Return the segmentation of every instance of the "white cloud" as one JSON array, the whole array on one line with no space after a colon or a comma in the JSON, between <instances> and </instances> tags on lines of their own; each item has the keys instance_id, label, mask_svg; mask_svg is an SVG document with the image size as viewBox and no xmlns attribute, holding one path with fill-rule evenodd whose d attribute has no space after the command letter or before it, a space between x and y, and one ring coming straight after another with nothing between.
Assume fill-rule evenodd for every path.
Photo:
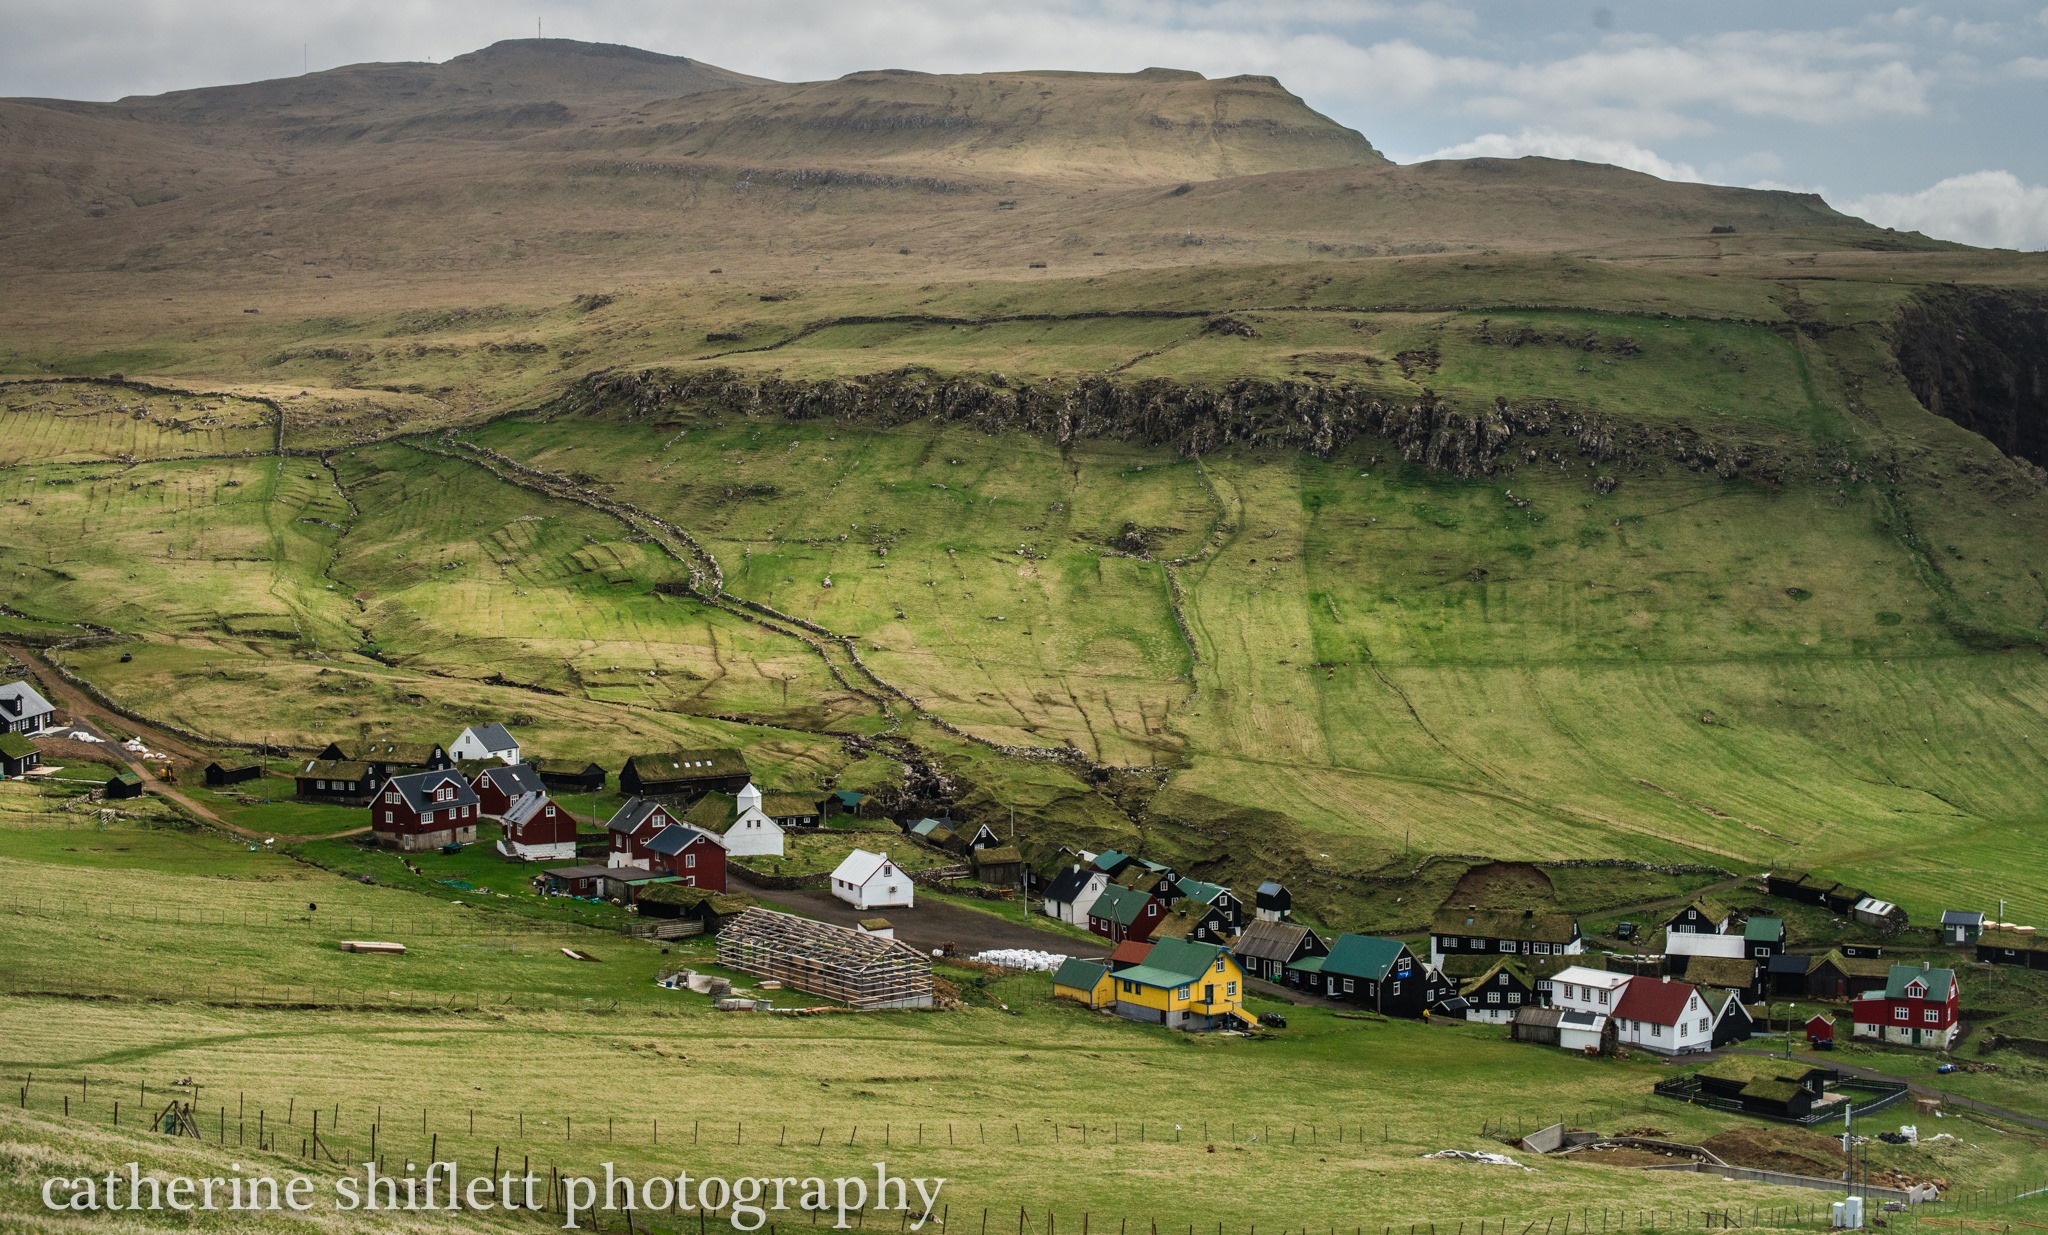
<instances>
[{"instance_id":1,"label":"white cloud","mask_svg":"<svg viewBox=\"0 0 2048 1235\"><path fill-rule=\"evenodd\" d=\"M2048 187L2027 185L2009 171L1992 170L1951 177L1918 192L1905 194L1874 194L1846 203L1843 209L1880 225L1920 231L1931 236L1982 246L2030 250L2048 249Z\"/></svg>"},{"instance_id":2,"label":"white cloud","mask_svg":"<svg viewBox=\"0 0 2048 1235\"><path fill-rule=\"evenodd\" d=\"M2048 79L2048 57L2023 56L2013 59L2002 66L2004 72L2011 76L2030 79Z\"/></svg>"},{"instance_id":3,"label":"white cloud","mask_svg":"<svg viewBox=\"0 0 2048 1235\"><path fill-rule=\"evenodd\" d=\"M1667 160L1652 150L1624 140L1536 128L1521 130L1515 134L1490 133L1438 151L1428 157L1439 159L1485 157L1509 158L1535 156L1609 164L1642 172L1667 180L1700 181L1704 178L1690 164Z\"/></svg>"}]
</instances>

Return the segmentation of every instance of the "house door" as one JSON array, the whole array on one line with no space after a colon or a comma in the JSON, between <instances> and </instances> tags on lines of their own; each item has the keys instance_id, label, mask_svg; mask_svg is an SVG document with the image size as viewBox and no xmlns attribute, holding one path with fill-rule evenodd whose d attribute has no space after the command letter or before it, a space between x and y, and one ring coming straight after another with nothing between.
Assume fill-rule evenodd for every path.
<instances>
[{"instance_id":1,"label":"house door","mask_svg":"<svg viewBox=\"0 0 2048 1235\"><path fill-rule=\"evenodd\" d=\"M1215 1002L1214 989L1214 984L1205 984L1203 988L1203 1002L1207 1005L1211 1005Z\"/></svg>"}]
</instances>

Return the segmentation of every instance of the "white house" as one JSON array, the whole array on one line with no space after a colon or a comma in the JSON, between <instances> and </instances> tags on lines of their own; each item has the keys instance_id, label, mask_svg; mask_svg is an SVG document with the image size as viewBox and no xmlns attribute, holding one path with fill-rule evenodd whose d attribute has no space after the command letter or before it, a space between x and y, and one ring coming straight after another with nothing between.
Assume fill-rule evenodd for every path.
<instances>
[{"instance_id":1,"label":"white house","mask_svg":"<svg viewBox=\"0 0 2048 1235\"><path fill-rule=\"evenodd\" d=\"M494 723L466 728L447 749L448 756L455 761L477 761L494 759L504 764L514 765L522 762L521 747L503 725Z\"/></svg>"},{"instance_id":2,"label":"white house","mask_svg":"<svg viewBox=\"0 0 2048 1235\"><path fill-rule=\"evenodd\" d=\"M41 732L51 723L55 709L36 689L25 681L15 681L0 686L0 734L6 732L29 734Z\"/></svg>"},{"instance_id":3,"label":"white house","mask_svg":"<svg viewBox=\"0 0 2048 1235\"><path fill-rule=\"evenodd\" d=\"M1620 1044L1669 1055L1711 1050L1715 1015L1695 986L1668 978L1636 977L1628 981L1614 1010Z\"/></svg>"},{"instance_id":4,"label":"white house","mask_svg":"<svg viewBox=\"0 0 2048 1235\"><path fill-rule=\"evenodd\" d=\"M886 853L874 853L857 848L831 873L830 888L835 896L862 910L883 907L911 907L913 903L913 885L909 875L889 859Z\"/></svg>"},{"instance_id":5,"label":"white house","mask_svg":"<svg viewBox=\"0 0 2048 1235\"><path fill-rule=\"evenodd\" d=\"M1068 923L1086 928L1090 909L1108 884L1106 872L1075 864L1059 874L1046 889L1043 901L1043 912L1047 915Z\"/></svg>"},{"instance_id":6,"label":"white house","mask_svg":"<svg viewBox=\"0 0 2048 1235\"><path fill-rule=\"evenodd\" d=\"M1575 965L1558 971L1550 980L1550 1007L1607 1015L1614 1013L1632 976L1627 974Z\"/></svg>"},{"instance_id":7,"label":"white house","mask_svg":"<svg viewBox=\"0 0 2048 1235\"><path fill-rule=\"evenodd\" d=\"M684 817L687 823L721 837L729 855L737 857L756 856L783 856L786 852L786 832L782 825L764 809L764 794L750 780L737 795L708 793L690 808Z\"/></svg>"}]
</instances>

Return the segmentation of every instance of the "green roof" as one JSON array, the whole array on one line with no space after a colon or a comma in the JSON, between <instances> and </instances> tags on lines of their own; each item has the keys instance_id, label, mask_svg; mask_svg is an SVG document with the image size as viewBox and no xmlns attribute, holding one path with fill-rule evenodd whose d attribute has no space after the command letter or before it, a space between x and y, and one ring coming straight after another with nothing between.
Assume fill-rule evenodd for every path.
<instances>
[{"instance_id":1,"label":"green roof","mask_svg":"<svg viewBox=\"0 0 2048 1235\"><path fill-rule=\"evenodd\" d=\"M142 783L141 778L135 772L122 772L109 779L111 784L117 782L125 785L138 785Z\"/></svg>"},{"instance_id":2,"label":"green roof","mask_svg":"<svg viewBox=\"0 0 2048 1235\"><path fill-rule=\"evenodd\" d=\"M682 821L702 830L721 835L728 831L737 820L739 814L736 795L712 792L695 802L682 817Z\"/></svg>"},{"instance_id":3,"label":"green roof","mask_svg":"<svg viewBox=\"0 0 2048 1235\"><path fill-rule=\"evenodd\" d=\"M1744 937L1746 941L1767 942L1775 942L1783 939L1785 933L1782 919L1774 917L1754 917L1747 920L1744 929Z\"/></svg>"},{"instance_id":4,"label":"green roof","mask_svg":"<svg viewBox=\"0 0 2048 1235\"><path fill-rule=\"evenodd\" d=\"M1156 988L1174 988L1197 984L1208 973L1218 957L1225 954L1225 949L1216 945L1193 943L1177 939L1168 939L1157 942L1142 964L1117 972L1114 978Z\"/></svg>"},{"instance_id":5,"label":"green roof","mask_svg":"<svg viewBox=\"0 0 2048 1235\"><path fill-rule=\"evenodd\" d=\"M1146 981L1148 985L1175 986L1190 984L1210 970L1217 958L1225 953L1225 949L1218 945L1191 942L1180 939L1164 939L1156 942L1142 965L1120 972L1118 978L1128 978L1136 970L1143 970L1158 977L1158 981Z\"/></svg>"},{"instance_id":6,"label":"green roof","mask_svg":"<svg viewBox=\"0 0 2048 1235\"><path fill-rule=\"evenodd\" d=\"M1128 859L1128 855L1114 849L1107 849L1098 853L1094 861L1097 868L1106 870Z\"/></svg>"},{"instance_id":7,"label":"green roof","mask_svg":"<svg viewBox=\"0 0 2048 1235\"><path fill-rule=\"evenodd\" d=\"M1104 888L1101 894L1089 910L1090 915L1103 918L1122 926L1132 926L1142 914L1152 898L1149 894L1111 884Z\"/></svg>"},{"instance_id":8,"label":"green roof","mask_svg":"<svg viewBox=\"0 0 2048 1235\"><path fill-rule=\"evenodd\" d=\"M1069 957L1059 966L1052 979L1054 985L1092 991L1103 975L1109 972L1108 966L1100 962L1077 957Z\"/></svg>"},{"instance_id":9,"label":"green roof","mask_svg":"<svg viewBox=\"0 0 2048 1235\"><path fill-rule=\"evenodd\" d=\"M1945 999L1949 988L1956 979L1953 971L1946 968L1932 968L1924 969L1910 964L1898 963L1890 966L1884 991L1887 998L1905 998L1904 988L1916 979L1922 982L1931 998Z\"/></svg>"},{"instance_id":10,"label":"green roof","mask_svg":"<svg viewBox=\"0 0 2048 1235\"><path fill-rule=\"evenodd\" d=\"M1182 876L1177 885L1181 895L1205 905L1213 904L1217 897L1225 893L1227 889L1219 885Z\"/></svg>"},{"instance_id":11,"label":"green roof","mask_svg":"<svg viewBox=\"0 0 2048 1235\"><path fill-rule=\"evenodd\" d=\"M33 743L15 732L0 733L0 754L16 760L37 752L39 748Z\"/></svg>"},{"instance_id":12,"label":"green roof","mask_svg":"<svg viewBox=\"0 0 2048 1235\"><path fill-rule=\"evenodd\" d=\"M1400 941L1345 933L1337 937L1322 970L1347 976L1379 980L1386 977L1398 958L1407 949Z\"/></svg>"},{"instance_id":13,"label":"green roof","mask_svg":"<svg viewBox=\"0 0 2048 1235\"><path fill-rule=\"evenodd\" d=\"M1320 956L1306 956L1290 964L1286 967L1295 971L1314 974L1322 972L1326 957Z\"/></svg>"},{"instance_id":14,"label":"green roof","mask_svg":"<svg viewBox=\"0 0 2048 1235\"><path fill-rule=\"evenodd\" d=\"M1788 1102L1801 1092L1801 1087L1796 1083L1785 1080L1768 1080L1761 1079L1748 1082L1741 1091L1742 1096L1781 1102Z\"/></svg>"}]
</instances>

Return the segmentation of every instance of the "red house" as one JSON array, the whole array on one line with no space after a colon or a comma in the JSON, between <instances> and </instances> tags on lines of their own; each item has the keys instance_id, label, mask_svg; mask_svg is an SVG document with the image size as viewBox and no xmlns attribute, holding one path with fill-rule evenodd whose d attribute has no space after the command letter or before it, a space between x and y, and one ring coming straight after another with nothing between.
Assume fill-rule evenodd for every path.
<instances>
[{"instance_id":1,"label":"red house","mask_svg":"<svg viewBox=\"0 0 2048 1235\"><path fill-rule=\"evenodd\" d=\"M1144 892L1110 883L1088 910L1088 926L1091 932L1118 944L1126 940L1148 940L1164 915L1164 909L1159 899Z\"/></svg>"},{"instance_id":2,"label":"red house","mask_svg":"<svg viewBox=\"0 0 2048 1235\"><path fill-rule=\"evenodd\" d=\"M533 765L521 763L488 768L477 774L471 783L478 797L482 814L502 818L515 801L528 794L545 794L546 789Z\"/></svg>"},{"instance_id":3,"label":"red house","mask_svg":"<svg viewBox=\"0 0 2048 1235\"><path fill-rule=\"evenodd\" d=\"M1833 1017L1823 1013L1810 1017L1805 1024L1805 1031L1810 1046L1816 1050L1832 1050L1835 1042L1835 1021Z\"/></svg>"},{"instance_id":4,"label":"red house","mask_svg":"<svg viewBox=\"0 0 2048 1235\"><path fill-rule=\"evenodd\" d=\"M681 825L681 817L659 803L636 797L627 801L606 823L610 843L608 861L610 866L633 865L651 867L655 865L655 853L647 846L664 828Z\"/></svg>"},{"instance_id":5,"label":"red house","mask_svg":"<svg viewBox=\"0 0 2048 1235\"><path fill-rule=\"evenodd\" d=\"M480 810L476 793L461 775L448 769L391 777L373 798L370 809L373 836L381 846L415 852L475 841Z\"/></svg>"},{"instance_id":6,"label":"red house","mask_svg":"<svg viewBox=\"0 0 2048 1235\"><path fill-rule=\"evenodd\" d=\"M526 861L546 861L574 859L578 825L573 817L554 803L545 793L526 793L515 800L502 812L503 834L498 843L499 852L509 858Z\"/></svg>"},{"instance_id":7,"label":"red house","mask_svg":"<svg viewBox=\"0 0 2048 1235\"><path fill-rule=\"evenodd\" d=\"M646 843L646 847L653 856L652 868L667 871L687 886L718 892L726 892L726 851L717 836L688 826L676 825L665 828Z\"/></svg>"},{"instance_id":8,"label":"red house","mask_svg":"<svg viewBox=\"0 0 2048 1235\"><path fill-rule=\"evenodd\" d=\"M1945 1050L1951 1047L1959 1032L1960 987L1952 969L1896 963L1890 967L1885 989L1869 991L1853 1002L1854 1036L1893 1044Z\"/></svg>"}]
</instances>

